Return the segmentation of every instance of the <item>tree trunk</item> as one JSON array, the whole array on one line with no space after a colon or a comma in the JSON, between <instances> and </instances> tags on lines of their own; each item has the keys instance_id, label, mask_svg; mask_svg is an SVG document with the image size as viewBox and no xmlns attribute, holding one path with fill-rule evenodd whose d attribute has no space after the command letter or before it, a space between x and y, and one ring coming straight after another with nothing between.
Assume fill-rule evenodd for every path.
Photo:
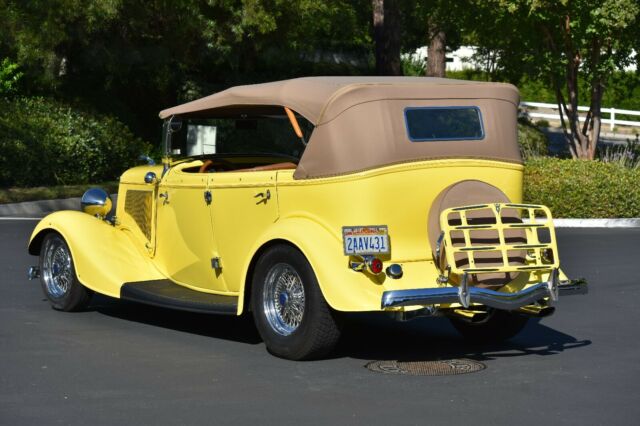
<instances>
[{"instance_id":1,"label":"tree trunk","mask_svg":"<svg viewBox=\"0 0 640 426\"><path fill-rule=\"evenodd\" d=\"M395 0L372 0L373 18L373 30L375 49L376 73L379 75L402 75L402 71L400 55L401 40L400 39L399 11Z\"/></svg>"},{"instance_id":2,"label":"tree trunk","mask_svg":"<svg viewBox=\"0 0 640 426\"><path fill-rule=\"evenodd\" d=\"M578 79L579 69L582 63L582 59L579 52L574 46L572 38L570 17L567 15L564 20L563 27L564 53L567 59L565 79L568 98L568 105L565 100L559 87L556 87L556 95L560 109L560 113L564 134L570 151L573 158L586 159L593 159L595 152L595 144L587 132L593 122L593 95L592 98L592 106L586 117L584 128L580 124L580 117L578 108L579 104L579 84ZM568 130L562 115L566 115L569 128ZM598 131L599 133L599 117L600 111L598 107ZM553 43L551 48L555 50ZM552 41L551 37L547 38Z\"/></svg>"},{"instance_id":3,"label":"tree trunk","mask_svg":"<svg viewBox=\"0 0 640 426\"><path fill-rule=\"evenodd\" d=\"M563 54L567 61L564 77L568 97L565 99L560 83L552 73L563 133L573 159L581 159L594 160L602 122L601 110L605 76L597 70L601 63L602 48L601 41L596 36L591 40L590 51L590 66L594 72L590 82L590 108L581 127L578 108L579 104L579 85L578 78L580 67L583 66L580 51L574 46L570 16L566 15L563 20L562 31L563 47L559 49L549 29L545 24L541 27L551 51L556 55ZM606 48L609 57L611 56L612 48L610 43Z\"/></svg>"},{"instance_id":4,"label":"tree trunk","mask_svg":"<svg viewBox=\"0 0 640 426\"><path fill-rule=\"evenodd\" d=\"M438 27L433 21L429 20L428 25L428 30L429 42L427 54L427 60L426 75L432 77L446 77L446 33Z\"/></svg>"}]
</instances>

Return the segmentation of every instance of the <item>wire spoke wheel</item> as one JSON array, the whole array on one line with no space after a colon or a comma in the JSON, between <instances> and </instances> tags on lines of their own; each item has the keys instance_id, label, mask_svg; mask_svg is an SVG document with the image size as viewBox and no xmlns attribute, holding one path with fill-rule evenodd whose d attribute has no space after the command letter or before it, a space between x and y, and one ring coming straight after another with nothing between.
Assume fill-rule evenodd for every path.
<instances>
[{"instance_id":1,"label":"wire spoke wheel","mask_svg":"<svg viewBox=\"0 0 640 426\"><path fill-rule=\"evenodd\" d=\"M42 274L48 293L55 298L60 298L67 294L71 287L73 280L73 272L71 256L67 247L61 238L51 238L46 240L43 250L43 263Z\"/></svg>"},{"instance_id":2,"label":"wire spoke wheel","mask_svg":"<svg viewBox=\"0 0 640 426\"><path fill-rule=\"evenodd\" d=\"M45 236L41 247L39 263L41 273L40 278L42 290L54 309L65 311L73 311L85 309L91 299L92 291L83 286L78 280L72 255L68 244L60 234L52 232Z\"/></svg>"},{"instance_id":3,"label":"wire spoke wheel","mask_svg":"<svg viewBox=\"0 0 640 426\"><path fill-rule=\"evenodd\" d=\"M279 334L285 336L292 334L299 326L303 319L305 308L305 294L302 281L298 273L290 266L284 263L278 263L272 267L268 273L265 281L263 299L264 309L269 325Z\"/></svg>"},{"instance_id":4,"label":"wire spoke wheel","mask_svg":"<svg viewBox=\"0 0 640 426\"><path fill-rule=\"evenodd\" d=\"M269 352L280 357L293 360L315 359L325 356L335 347L340 335L340 325L336 320L332 311L324 298L311 265L299 249L283 244L273 246L264 252L257 261L252 279L251 298L251 306L255 324Z\"/></svg>"}]
</instances>

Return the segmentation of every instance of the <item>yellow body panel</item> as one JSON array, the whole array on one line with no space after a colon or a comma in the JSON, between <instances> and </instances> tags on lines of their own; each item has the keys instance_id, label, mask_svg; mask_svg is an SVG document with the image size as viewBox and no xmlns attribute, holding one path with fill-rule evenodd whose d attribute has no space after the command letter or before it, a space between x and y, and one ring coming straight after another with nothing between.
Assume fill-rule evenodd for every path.
<instances>
[{"instance_id":1,"label":"yellow body panel","mask_svg":"<svg viewBox=\"0 0 640 426\"><path fill-rule=\"evenodd\" d=\"M420 288L437 286L438 271L433 262L427 235L427 220L432 202L444 188L460 180L471 179L481 180L500 188L511 200L520 201L522 196L522 165L480 160L441 160L396 165L338 177L304 180L293 180L293 171L226 173L213 177L214 201L214 218L219 210L226 218L224 222L214 223L214 232L224 265L222 275L229 286L242 296L253 255L264 245L275 240L287 241L299 248L305 255L314 269L325 298L332 308L342 311L379 311L382 292L389 290ZM404 277L396 281L383 274L376 276L351 270L348 266L350 257L343 255L342 226L388 224L392 255L382 258L386 264L400 263L404 270ZM271 220L273 213L255 210L247 202L254 194L272 187L271 176L277 175L277 220ZM225 188L226 198L216 197L216 184ZM243 309L241 296L239 303L239 313Z\"/></svg>"},{"instance_id":2,"label":"yellow body panel","mask_svg":"<svg viewBox=\"0 0 640 426\"><path fill-rule=\"evenodd\" d=\"M169 278L175 282L193 289L212 293L225 294L227 290L223 280L211 269L211 258L215 256L216 251L211 223L211 208L206 203L204 197L207 190L207 176L203 174L183 173L179 167L169 171L163 178L158 187L156 226L157 226L156 251L154 261L159 269Z\"/></svg>"},{"instance_id":3,"label":"yellow body panel","mask_svg":"<svg viewBox=\"0 0 640 426\"><path fill-rule=\"evenodd\" d=\"M37 236L42 236L42 232L55 231L62 235L67 242L73 258L77 275L80 282L87 287L97 292L113 297L119 297L122 284L129 282L162 279L163 275L157 270L133 234L126 229L115 227L102 220L84 213L75 211L62 211L48 215L38 223L32 234L30 242Z\"/></svg>"},{"instance_id":4,"label":"yellow body panel","mask_svg":"<svg viewBox=\"0 0 640 426\"><path fill-rule=\"evenodd\" d=\"M227 291L233 294L237 294L243 291L247 271L246 267L255 252L254 248L257 237L272 227L278 219L278 203L275 178L276 171L257 171L255 172L232 172L213 174L209 179L209 183L212 193L212 216L215 242L222 266L221 275L227 286Z\"/></svg>"},{"instance_id":5,"label":"yellow body panel","mask_svg":"<svg viewBox=\"0 0 640 426\"><path fill-rule=\"evenodd\" d=\"M300 180L293 180L293 170L222 172L203 174L184 171L199 166L200 161L179 164L163 175L160 166L141 166L127 172L122 176L117 209L118 223L114 226L83 213L63 212L49 216L38 225L34 234L50 228L61 233L69 243L81 282L95 291L119 298L120 285L129 282L168 278L177 283L201 291L238 297L238 315L245 310L244 297L252 263L262 247L275 241L285 241L299 248L309 261L317 277L324 297L332 308L342 311L380 311L382 292L392 290L437 287L438 270L433 262L427 231L428 216L433 202L443 189L462 180L480 180L501 189L513 203L521 203L523 166L516 164L485 160L453 159L404 163L336 177ZM385 264L400 263L404 269L404 277L394 280L385 276L353 271L349 266L350 257L343 253L342 226L388 225L391 253L381 258ZM128 191L148 191L155 205L143 212L124 206ZM503 290L516 291L529 284L546 279L547 273L526 273ZM144 174L149 171L155 172L161 181L155 185L144 184ZM212 268L212 258L218 258L222 267L216 270ZM207 205L204 197L208 190L213 201ZM148 199L137 194L137 201Z\"/></svg>"}]
</instances>

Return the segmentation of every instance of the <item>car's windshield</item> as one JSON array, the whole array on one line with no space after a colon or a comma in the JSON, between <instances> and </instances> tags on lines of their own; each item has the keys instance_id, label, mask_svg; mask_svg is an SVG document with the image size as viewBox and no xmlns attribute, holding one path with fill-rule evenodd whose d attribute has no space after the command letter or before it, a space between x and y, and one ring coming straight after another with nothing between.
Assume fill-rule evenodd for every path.
<instances>
[{"instance_id":1,"label":"car's windshield","mask_svg":"<svg viewBox=\"0 0 640 426\"><path fill-rule=\"evenodd\" d=\"M184 120L180 131L174 134L172 138L172 150L174 155L179 157L229 153L248 154L263 153L278 154L300 158L305 148L303 141L297 136L291 123L286 115L268 116L250 116L242 115L241 117L209 119L192 119ZM308 140L313 130L313 125L301 116L295 116L303 133L304 141Z\"/></svg>"}]
</instances>

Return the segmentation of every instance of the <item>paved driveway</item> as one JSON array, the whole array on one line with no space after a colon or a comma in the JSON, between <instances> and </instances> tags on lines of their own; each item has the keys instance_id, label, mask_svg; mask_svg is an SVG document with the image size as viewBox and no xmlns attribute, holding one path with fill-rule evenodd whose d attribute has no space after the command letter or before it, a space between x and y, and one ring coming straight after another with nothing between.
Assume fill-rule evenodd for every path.
<instances>
[{"instance_id":1,"label":"paved driveway","mask_svg":"<svg viewBox=\"0 0 640 426\"><path fill-rule=\"evenodd\" d=\"M514 424L521 425L590 424L637 424L640 414L640 283L637 278L640 265L640 229L594 230L560 230L559 238L561 258L567 274L589 278L591 294L562 299L554 316L528 325L518 337L506 344L479 347L465 344L445 319L422 319L400 324L380 317L355 316L334 359L311 362L288 362L268 355L250 320L176 312L98 297L88 312L63 313L50 310L37 283L26 281L26 268L36 260L26 253L25 245L35 221L0 221L0 372L0 424L12 425L35 424L286 424ZM393 376L370 372L363 367L370 360L428 360L463 356L484 362L488 369L474 374L438 377Z\"/></svg>"}]
</instances>

